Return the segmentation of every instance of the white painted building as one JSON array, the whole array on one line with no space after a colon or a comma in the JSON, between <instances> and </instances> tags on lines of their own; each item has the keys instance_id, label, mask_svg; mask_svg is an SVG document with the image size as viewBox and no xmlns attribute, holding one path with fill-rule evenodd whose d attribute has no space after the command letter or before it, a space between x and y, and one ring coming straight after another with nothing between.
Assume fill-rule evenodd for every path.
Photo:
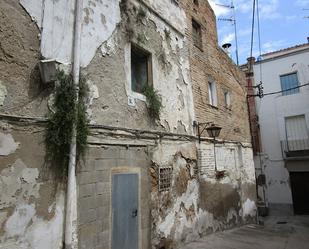
<instances>
[{"instance_id":1,"label":"white painted building","mask_svg":"<svg viewBox=\"0 0 309 249\"><path fill-rule=\"evenodd\" d=\"M291 211L294 206L294 213L309 213L309 207L308 200L309 192L309 133L308 131L309 123L309 43L266 54L253 65L255 86L263 82L264 92L265 96L262 99L256 98L258 120L260 127L262 154L261 160L263 170L266 176L266 198L271 212L278 207L284 207ZM275 93L270 95L267 93Z\"/></svg>"}]
</instances>

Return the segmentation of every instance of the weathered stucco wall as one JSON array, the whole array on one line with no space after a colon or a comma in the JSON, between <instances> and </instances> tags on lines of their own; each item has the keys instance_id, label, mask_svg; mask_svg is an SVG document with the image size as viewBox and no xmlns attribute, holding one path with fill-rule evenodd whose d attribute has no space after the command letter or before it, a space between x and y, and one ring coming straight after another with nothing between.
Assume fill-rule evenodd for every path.
<instances>
[{"instance_id":1,"label":"weathered stucco wall","mask_svg":"<svg viewBox=\"0 0 309 249\"><path fill-rule=\"evenodd\" d=\"M217 145L218 164L221 170L226 170L226 176L219 180L214 177L213 145L207 141L197 144L192 125L195 118L194 111L198 113L198 121L214 121L220 125L225 125L222 138L226 140L247 141L246 115L242 103L244 96L238 81L241 76L229 60L216 46L215 23L210 9L203 13L203 18L207 18L207 31L211 42L204 41L207 46L207 54L198 54L199 58L209 58L205 61L194 60L190 55L198 53L191 48L192 42L190 37L191 15L185 12L189 5L184 8L168 0L152 1L84 1L82 35L82 72L90 87L89 108L88 113L92 127L89 139L89 148L84 161L78 171L79 248L111 248L111 175L116 172L138 172L140 179L140 245L142 249L157 248L171 248L185 241L193 240L205 234L249 221L255 215L254 192L254 172L251 147L247 145L226 144L222 143ZM41 85L37 65L41 57L55 59L69 67L72 62L72 48L74 1L49 1L35 0L18 2L5 0L0 3L1 33L0 68L4 73L0 75L0 108L2 114L42 117L46 114L48 101L51 91ZM44 126L20 123L3 123L0 135L0 176L1 180L0 241L7 248L61 248L64 217L64 193L44 173ZM162 95L163 108L159 120L155 121L148 116L146 97L131 90L131 47L132 43L151 53L153 87ZM200 77L202 84L209 75L221 82L226 80L235 97L232 110L216 110L203 108L207 90L197 91L196 85L192 86L191 81L199 81L193 76L206 73ZM170 166L172 171L170 189L160 192L158 188L159 180L158 169ZM207 66L213 59L216 64L211 68ZM190 66L190 62L203 65Z\"/></svg>"},{"instance_id":2,"label":"weathered stucco wall","mask_svg":"<svg viewBox=\"0 0 309 249\"><path fill-rule=\"evenodd\" d=\"M83 72L98 89L98 94L100 98L93 100L92 111L92 123L111 125L122 127L145 129L155 129L181 133L187 133L192 134L193 111L191 85L189 74L189 69L188 52L185 46L186 41L180 33L175 31L143 4L141 5L134 3L126 3L122 10L122 20L108 41L105 42L97 52L93 60ZM131 90L131 44L135 44L151 54L153 87L161 94L162 98L163 109L159 121L155 122L148 116L146 105L145 96L136 93ZM129 105L128 101L133 99L134 105Z\"/></svg>"},{"instance_id":3,"label":"weathered stucco wall","mask_svg":"<svg viewBox=\"0 0 309 249\"><path fill-rule=\"evenodd\" d=\"M146 3L135 1L122 1L121 5L116 1L106 3L102 2L84 1L84 13L81 42L81 65L85 68L84 73L92 86L96 89L97 97L102 96L99 100L94 99L92 107L89 113L93 114L90 122L98 124L113 125L120 127L162 129L168 131L192 134L192 123L194 117L190 74L188 51L186 44L186 39L176 26L184 28L185 20L184 11L168 1L163 1L161 6L156 2ZM41 51L43 58L54 59L66 64L71 63L73 17L74 1L56 2L46 1L45 9L54 11L42 11L42 34ZM152 58L152 74L154 88L162 95L163 110L159 122L155 123L151 121L147 114L145 96L132 92L130 85L131 78L130 73L130 43L138 45L150 53ZM37 5L23 2L22 3L32 17L39 22ZM167 16L166 10L172 5L175 13ZM133 106L129 106L128 100L134 101ZM178 15L177 21L170 17ZM162 17L157 14L163 12ZM170 26L169 19L173 20Z\"/></svg>"},{"instance_id":4,"label":"weathered stucco wall","mask_svg":"<svg viewBox=\"0 0 309 249\"><path fill-rule=\"evenodd\" d=\"M48 248L53 249L62 247L62 239L64 204L64 193L62 188L58 188L48 175L43 175L44 157L44 148L43 143L44 128L33 125L18 125L18 123L7 123L2 119L0 127L0 247L6 249L21 248L25 249L42 248ZM0 93L0 113L7 115L21 115L35 117L42 117L47 111L47 100L46 96L49 91L40 84L40 78L37 64L40 56L39 30L30 17L17 1L4 1L0 3Z\"/></svg>"},{"instance_id":5,"label":"weathered stucco wall","mask_svg":"<svg viewBox=\"0 0 309 249\"><path fill-rule=\"evenodd\" d=\"M1 26L0 39L1 43L0 50L0 111L3 113L19 115L40 116L46 112L46 95L48 91L40 83L40 76L37 63L38 63L40 56L39 30L28 15L19 4L18 1L5 1L0 2L0 28Z\"/></svg>"},{"instance_id":6,"label":"weathered stucco wall","mask_svg":"<svg viewBox=\"0 0 309 249\"><path fill-rule=\"evenodd\" d=\"M222 170L225 169L225 176L219 179L216 179L213 162L213 150L208 149L213 148L213 144L203 144L197 152L194 143L179 143L178 146L174 143L163 143L154 149L154 153L152 159L152 166L150 170L152 181L152 221L153 219L152 244L153 248L173 248L179 244L194 240L206 234L220 230L227 229L234 226L254 221L256 213L256 208L255 201L256 197L255 190L255 181L254 168L252 164L252 152L251 148L245 148L231 144L227 145L218 155L217 161L220 157L228 160L220 165ZM172 167L172 174L171 187L168 191L158 192L158 171L160 167L165 167L167 166ZM233 159L234 164L230 161L229 152L231 149L235 151ZM205 152L201 157L201 151ZM210 159L211 163L206 158Z\"/></svg>"},{"instance_id":7,"label":"weathered stucco wall","mask_svg":"<svg viewBox=\"0 0 309 249\"><path fill-rule=\"evenodd\" d=\"M42 127L15 126L7 123L1 122L0 127L0 187L1 191L0 198L0 248L13 249L17 248L30 249L48 248L53 249L62 247L62 235L64 216L64 193L61 187L59 188L55 182L53 182L48 174L44 169L44 147L41 146L44 131Z\"/></svg>"}]
</instances>

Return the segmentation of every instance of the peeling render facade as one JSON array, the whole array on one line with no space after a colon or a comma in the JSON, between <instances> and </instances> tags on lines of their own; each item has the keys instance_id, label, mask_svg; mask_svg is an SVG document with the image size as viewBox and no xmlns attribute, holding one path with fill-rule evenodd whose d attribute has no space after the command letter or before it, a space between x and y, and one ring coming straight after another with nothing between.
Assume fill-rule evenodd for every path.
<instances>
[{"instance_id":1,"label":"peeling render facade","mask_svg":"<svg viewBox=\"0 0 309 249\"><path fill-rule=\"evenodd\" d=\"M245 78L226 54L218 47L214 14L207 1L141 0L114 1L84 0L81 39L81 70L89 85L88 114L90 121L91 134L88 139L89 146L85 158L77 167L78 215L78 248L117 248L120 234L128 234L127 246L138 249L159 248L176 248L181 244L198 238L209 233L254 221L256 213L255 198L255 177L244 86ZM44 119L52 102L52 88L41 83L38 65L41 59L52 59L57 61L61 68L69 72L72 64L72 47L75 1L5 0L0 3L0 71L0 108L1 112L0 151L1 204L0 211L0 248L62 248L65 206L65 184L55 183L44 160ZM141 92L133 91L133 49L143 52L147 58L147 80L161 94L163 107L159 120L153 120L148 114L146 98ZM218 170L225 172L223 178L217 179L214 167L213 141L204 133L200 144L197 139L197 131L194 122L214 122L223 128L216 145ZM210 105L209 82L216 86L216 105ZM196 47L193 31L192 20L198 24L193 27L201 36L200 47ZM121 219L123 226L119 227L117 222L125 214L129 215L131 220ZM125 203L133 207L120 208ZM123 231L125 223L129 228ZM226 98L229 91L229 104Z\"/></svg>"}]
</instances>

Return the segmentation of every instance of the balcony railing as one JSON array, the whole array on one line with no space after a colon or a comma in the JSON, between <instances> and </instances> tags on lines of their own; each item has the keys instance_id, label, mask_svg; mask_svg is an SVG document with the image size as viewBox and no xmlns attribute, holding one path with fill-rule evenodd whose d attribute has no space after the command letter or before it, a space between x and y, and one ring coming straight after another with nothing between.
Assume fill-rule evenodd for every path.
<instances>
[{"instance_id":1,"label":"balcony railing","mask_svg":"<svg viewBox=\"0 0 309 249\"><path fill-rule=\"evenodd\" d=\"M281 141L281 146L284 157L288 158L291 157L300 157L309 156L309 139L302 139L298 140L285 140Z\"/></svg>"}]
</instances>

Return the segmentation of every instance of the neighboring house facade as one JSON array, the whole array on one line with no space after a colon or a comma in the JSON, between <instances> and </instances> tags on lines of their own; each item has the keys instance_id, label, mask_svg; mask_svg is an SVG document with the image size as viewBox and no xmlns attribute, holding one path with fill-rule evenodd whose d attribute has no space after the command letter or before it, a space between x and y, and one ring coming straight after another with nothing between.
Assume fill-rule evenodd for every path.
<instances>
[{"instance_id":1,"label":"neighboring house facade","mask_svg":"<svg viewBox=\"0 0 309 249\"><path fill-rule=\"evenodd\" d=\"M309 101L309 67L308 63L309 53L309 43L293 47L262 55L261 59L253 64L254 80L255 87L262 82L265 96L262 98L255 97L259 125L261 137L261 153L255 162L266 176L266 193L265 197L268 204L270 213L277 211L283 211L289 213L300 214L309 214L309 201L308 197L309 189ZM269 96L268 93L274 93Z\"/></svg>"},{"instance_id":2,"label":"neighboring house facade","mask_svg":"<svg viewBox=\"0 0 309 249\"><path fill-rule=\"evenodd\" d=\"M77 20L75 1L29 0L5 0L0 3L1 46L0 53L0 112L1 117L0 146L0 184L1 188L0 217L0 248L54 249L62 248L65 239L67 248L108 249L125 249L174 248L185 242L196 239L205 234L254 221L256 215L254 167L244 86L245 78L228 56L217 45L215 17L207 1L187 0L161 0L83 1L82 18ZM56 166L45 161L44 137L48 112L53 109L53 86L43 83L38 65L42 63L42 59L56 62L58 68L70 73L75 62L73 50L81 54L79 66L89 88L87 101L90 133L86 155L77 167L76 178L77 184L71 186L78 194L70 199L77 212L75 219L72 211L72 239L64 238L66 223L66 182L59 183L49 174L50 166ZM151 86L161 94L163 108L158 119L150 116L146 97L143 91L145 86ZM216 145L216 161L214 155L214 146L212 138L198 132L203 123L213 123L223 127ZM74 32L75 21L82 21L82 29ZM74 45L77 37L81 42L80 49Z\"/></svg>"}]
</instances>

